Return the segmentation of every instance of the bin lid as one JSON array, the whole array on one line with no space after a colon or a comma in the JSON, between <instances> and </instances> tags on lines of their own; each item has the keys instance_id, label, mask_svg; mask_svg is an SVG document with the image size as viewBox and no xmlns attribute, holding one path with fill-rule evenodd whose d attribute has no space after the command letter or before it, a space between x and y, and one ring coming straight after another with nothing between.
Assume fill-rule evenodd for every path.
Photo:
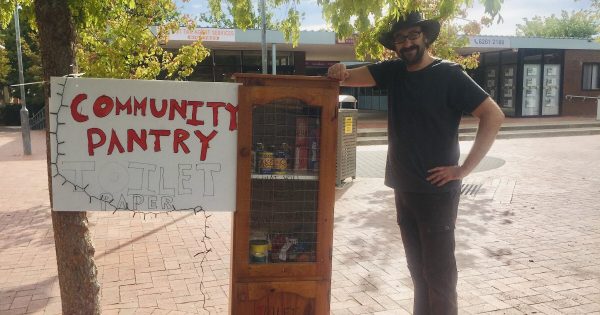
<instances>
[{"instance_id":1,"label":"bin lid","mask_svg":"<svg viewBox=\"0 0 600 315\"><path fill-rule=\"evenodd\" d=\"M343 102L356 102L356 98L354 96L350 95L339 95L338 100L338 102L342 103Z\"/></svg>"}]
</instances>

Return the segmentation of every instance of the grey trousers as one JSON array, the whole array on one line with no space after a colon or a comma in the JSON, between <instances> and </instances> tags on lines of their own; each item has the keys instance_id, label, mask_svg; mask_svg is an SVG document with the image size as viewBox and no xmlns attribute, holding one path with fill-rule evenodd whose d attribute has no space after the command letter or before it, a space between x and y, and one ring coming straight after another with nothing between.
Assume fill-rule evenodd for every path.
<instances>
[{"instance_id":1,"label":"grey trousers","mask_svg":"<svg viewBox=\"0 0 600 315\"><path fill-rule=\"evenodd\" d=\"M414 303L413 314L418 315L457 314L457 271L455 255L455 242L454 231L460 195L460 191L433 194L404 192L396 190L395 197L397 216L409 269L414 287Z\"/></svg>"}]
</instances>

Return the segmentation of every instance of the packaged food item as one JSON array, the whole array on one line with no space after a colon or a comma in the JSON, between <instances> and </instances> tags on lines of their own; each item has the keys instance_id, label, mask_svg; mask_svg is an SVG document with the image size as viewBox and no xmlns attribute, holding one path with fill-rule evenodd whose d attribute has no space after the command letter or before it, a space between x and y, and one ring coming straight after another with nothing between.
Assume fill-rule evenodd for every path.
<instances>
[{"instance_id":1,"label":"packaged food item","mask_svg":"<svg viewBox=\"0 0 600 315\"><path fill-rule=\"evenodd\" d=\"M268 261L268 254L269 242L266 240L251 240L250 243L250 261L254 263L267 263Z\"/></svg>"},{"instance_id":2,"label":"packaged food item","mask_svg":"<svg viewBox=\"0 0 600 315\"><path fill-rule=\"evenodd\" d=\"M264 150L265 151L258 152L258 173L263 174L271 174L273 169L273 152Z\"/></svg>"},{"instance_id":3,"label":"packaged food item","mask_svg":"<svg viewBox=\"0 0 600 315\"><path fill-rule=\"evenodd\" d=\"M314 127L310 129L310 149L308 167L309 170L317 171L319 168L319 155L320 133L320 125L318 117L315 121Z\"/></svg>"},{"instance_id":4,"label":"packaged food item","mask_svg":"<svg viewBox=\"0 0 600 315\"><path fill-rule=\"evenodd\" d=\"M284 262L287 261L294 261L296 257L296 252L292 250L294 245L298 244L298 239L296 238L292 238L286 237L285 240L285 244L280 248L278 256L279 260Z\"/></svg>"},{"instance_id":5,"label":"packaged food item","mask_svg":"<svg viewBox=\"0 0 600 315\"><path fill-rule=\"evenodd\" d=\"M286 174L289 166L288 163L289 155L286 150L287 146L287 143L283 143L280 149L274 152L274 158L273 173L276 174Z\"/></svg>"},{"instance_id":6,"label":"packaged food item","mask_svg":"<svg viewBox=\"0 0 600 315\"><path fill-rule=\"evenodd\" d=\"M295 149L294 162L294 170L300 171L304 171L307 170L308 164L308 148L304 147L296 147Z\"/></svg>"},{"instance_id":7,"label":"packaged food item","mask_svg":"<svg viewBox=\"0 0 600 315\"><path fill-rule=\"evenodd\" d=\"M318 144L316 140L313 140L311 143L308 165L308 169L313 170L318 170L319 166L318 165Z\"/></svg>"},{"instance_id":8,"label":"packaged food item","mask_svg":"<svg viewBox=\"0 0 600 315\"><path fill-rule=\"evenodd\" d=\"M309 145L308 144L308 117L303 116L301 117L296 117L296 131L295 136L296 134L295 145L296 147L305 146Z\"/></svg>"}]
</instances>

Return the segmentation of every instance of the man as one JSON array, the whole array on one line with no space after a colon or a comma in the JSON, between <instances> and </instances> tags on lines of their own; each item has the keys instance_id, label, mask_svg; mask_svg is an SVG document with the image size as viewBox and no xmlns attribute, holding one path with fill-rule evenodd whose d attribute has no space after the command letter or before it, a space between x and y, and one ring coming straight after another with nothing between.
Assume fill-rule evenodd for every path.
<instances>
[{"instance_id":1,"label":"man","mask_svg":"<svg viewBox=\"0 0 600 315\"><path fill-rule=\"evenodd\" d=\"M385 184L394 189L398 222L414 287L414 314L457 314L457 297L456 293L457 277L454 231L462 179L472 171L489 150L504 118L503 114L498 106L457 64L434 57L426 50L436 39L440 30L440 23L434 20L424 20L419 12L413 12L392 25L391 30L380 35L379 42L387 48L395 51L400 58L354 69L346 69L343 64L336 64L329 68L328 77L341 81L342 86L377 86L388 89L388 133L389 145L386 167ZM473 146L462 165L458 165L459 154L458 129L462 113L469 113L479 119L479 126Z\"/></svg>"}]
</instances>

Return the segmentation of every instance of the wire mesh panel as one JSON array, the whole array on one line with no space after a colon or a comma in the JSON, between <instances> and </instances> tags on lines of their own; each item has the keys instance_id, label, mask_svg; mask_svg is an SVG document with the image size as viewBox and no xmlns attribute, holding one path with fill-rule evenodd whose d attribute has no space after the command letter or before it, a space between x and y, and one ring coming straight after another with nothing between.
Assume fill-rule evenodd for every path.
<instances>
[{"instance_id":1,"label":"wire mesh panel","mask_svg":"<svg viewBox=\"0 0 600 315\"><path fill-rule=\"evenodd\" d=\"M293 99L284 99L267 105L253 106L253 138L250 226L250 263L315 262L318 238L317 227L318 194L319 184L319 132L320 108L312 107Z\"/></svg>"}]
</instances>

